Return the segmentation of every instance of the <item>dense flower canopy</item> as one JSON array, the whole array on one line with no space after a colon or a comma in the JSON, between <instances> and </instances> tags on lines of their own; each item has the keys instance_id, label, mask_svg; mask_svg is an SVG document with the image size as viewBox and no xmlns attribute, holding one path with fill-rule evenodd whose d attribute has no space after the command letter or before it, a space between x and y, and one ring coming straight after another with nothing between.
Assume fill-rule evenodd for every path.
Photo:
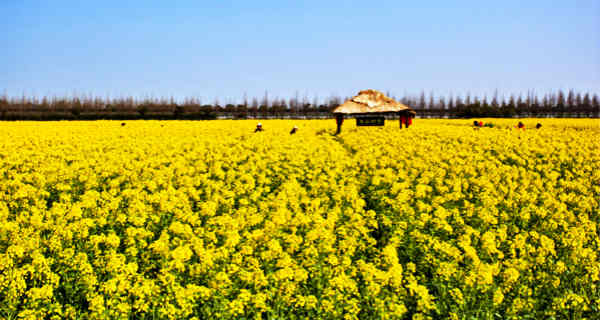
<instances>
[{"instance_id":1,"label":"dense flower canopy","mask_svg":"<svg viewBox=\"0 0 600 320\"><path fill-rule=\"evenodd\" d=\"M524 119L525 130L515 129L515 120L489 120L495 128L472 129L471 120L419 120L409 129L398 130L396 121L379 128L349 128L341 135L333 136L335 121L265 120L265 132L253 133L256 121L172 122L168 121L94 122L17 122L0 124L0 258L0 315L4 318L195 318L199 319L310 318L488 318L589 318L598 315L599 280L600 130L597 120ZM301 129L294 136L287 133L295 124ZM543 128L532 129L541 120Z\"/></svg>"}]
</instances>

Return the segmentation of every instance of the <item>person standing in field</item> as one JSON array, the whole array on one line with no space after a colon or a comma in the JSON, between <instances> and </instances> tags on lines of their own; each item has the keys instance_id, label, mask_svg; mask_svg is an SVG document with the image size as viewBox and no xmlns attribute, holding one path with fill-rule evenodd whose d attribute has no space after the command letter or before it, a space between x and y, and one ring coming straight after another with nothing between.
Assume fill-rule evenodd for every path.
<instances>
[{"instance_id":1,"label":"person standing in field","mask_svg":"<svg viewBox=\"0 0 600 320\"><path fill-rule=\"evenodd\" d=\"M540 129L542 127L541 123L537 123L536 128L536 129Z\"/></svg>"},{"instance_id":2,"label":"person standing in field","mask_svg":"<svg viewBox=\"0 0 600 320\"><path fill-rule=\"evenodd\" d=\"M524 129L524 124L521 122L519 122L517 128L520 129Z\"/></svg>"},{"instance_id":3,"label":"person standing in field","mask_svg":"<svg viewBox=\"0 0 600 320\"><path fill-rule=\"evenodd\" d=\"M290 133L292 135L296 133L298 129L298 127L296 126L294 126Z\"/></svg>"},{"instance_id":4,"label":"person standing in field","mask_svg":"<svg viewBox=\"0 0 600 320\"><path fill-rule=\"evenodd\" d=\"M407 129L412 123L412 115L402 113L400 116L400 130L402 127L403 124Z\"/></svg>"},{"instance_id":5,"label":"person standing in field","mask_svg":"<svg viewBox=\"0 0 600 320\"><path fill-rule=\"evenodd\" d=\"M255 134L257 132L264 131L264 130L261 123L259 122L256 127L255 132L254 130Z\"/></svg>"},{"instance_id":6,"label":"person standing in field","mask_svg":"<svg viewBox=\"0 0 600 320\"><path fill-rule=\"evenodd\" d=\"M343 114L336 114L336 120L337 130L335 134L336 135L340 134L341 133L341 129L344 119L344 118Z\"/></svg>"}]
</instances>

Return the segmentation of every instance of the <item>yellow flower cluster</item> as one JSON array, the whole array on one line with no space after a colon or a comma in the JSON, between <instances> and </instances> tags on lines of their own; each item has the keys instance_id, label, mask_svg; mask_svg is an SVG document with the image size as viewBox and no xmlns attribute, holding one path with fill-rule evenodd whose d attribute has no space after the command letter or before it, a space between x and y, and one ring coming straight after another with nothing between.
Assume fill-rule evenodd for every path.
<instances>
[{"instance_id":1,"label":"yellow flower cluster","mask_svg":"<svg viewBox=\"0 0 600 320\"><path fill-rule=\"evenodd\" d=\"M0 125L0 317L11 319L129 319L248 319L281 318L347 319L594 318L600 314L600 122L592 119L522 119L527 129L515 129L515 120L492 120L494 128L473 129L470 120L418 120L408 129L399 129L397 120L382 127L357 127L348 119L341 134L334 137L335 120L263 120L264 132L253 133L255 121L233 120L203 122L173 121L89 122L17 122ZM294 124L300 128L297 134L288 134Z\"/></svg>"}]
</instances>

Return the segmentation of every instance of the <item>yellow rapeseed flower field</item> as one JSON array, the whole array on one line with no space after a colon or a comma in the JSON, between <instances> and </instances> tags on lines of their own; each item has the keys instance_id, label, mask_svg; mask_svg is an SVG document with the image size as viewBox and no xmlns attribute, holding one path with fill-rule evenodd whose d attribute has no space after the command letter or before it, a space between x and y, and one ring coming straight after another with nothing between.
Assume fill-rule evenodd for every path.
<instances>
[{"instance_id":1,"label":"yellow rapeseed flower field","mask_svg":"<svg viewBox=\"0 0 600 320\"><path fill-rule=\"evenodd\" d=\"M513 128L519 120L482 120L496 124L494 128L473 129L471 120L417 120L410 129L398 129L397 120L382 127L358 128L348 119L341 135L333 136L335 120L263 120L264 132L252 133L257 121L128 121L124 127L117 121L77 122L1 122L0 126L0 319L414 319L553 319L597 319L600 312L600 122L596 119L524 119L525 131ZM294 124L300 128L296 135L288 134Z\"/></svg>"}]
</instances>

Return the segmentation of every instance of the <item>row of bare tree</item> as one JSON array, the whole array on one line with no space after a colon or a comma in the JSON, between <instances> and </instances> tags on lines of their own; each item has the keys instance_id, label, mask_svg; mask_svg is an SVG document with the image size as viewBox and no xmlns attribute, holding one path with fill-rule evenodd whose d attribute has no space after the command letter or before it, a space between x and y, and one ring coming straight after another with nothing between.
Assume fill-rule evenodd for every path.
<instances>
[{"instance_id":1,"label":"row of bare tree","mask_svg":"<svg viewBox=\"0 0 600 320\"><path fill-rule=\"evenodd\" d=\"M199 99L189 98L179 102L174 99L157 98L137 99L130 97L124 98L74 97L67 98L53 97L18 97L0 96L0 120L54 120L77 119L196 119L237 118L285 118L292 117L315 118L329 117L331 110L341 104L346 98L333 96L322 100L315 98L311 101L306 96L302 98L294 97L287 99L275 98L271 100L266 92L263 98L243 99L241 103L228 103L222 106L218 100L210 104L203 104ZM436 97L432 94L427 97L423 91L419 96L407 96L396 99L416 110L421 115L429 117L483 117L555 116L600 117L600 100L597 94L581 93L570 90L566 93L560 90L541 96L531 93L524 95L500 97L496 93L491 97L464 96Z\"/></svg>"}]
</instances>

